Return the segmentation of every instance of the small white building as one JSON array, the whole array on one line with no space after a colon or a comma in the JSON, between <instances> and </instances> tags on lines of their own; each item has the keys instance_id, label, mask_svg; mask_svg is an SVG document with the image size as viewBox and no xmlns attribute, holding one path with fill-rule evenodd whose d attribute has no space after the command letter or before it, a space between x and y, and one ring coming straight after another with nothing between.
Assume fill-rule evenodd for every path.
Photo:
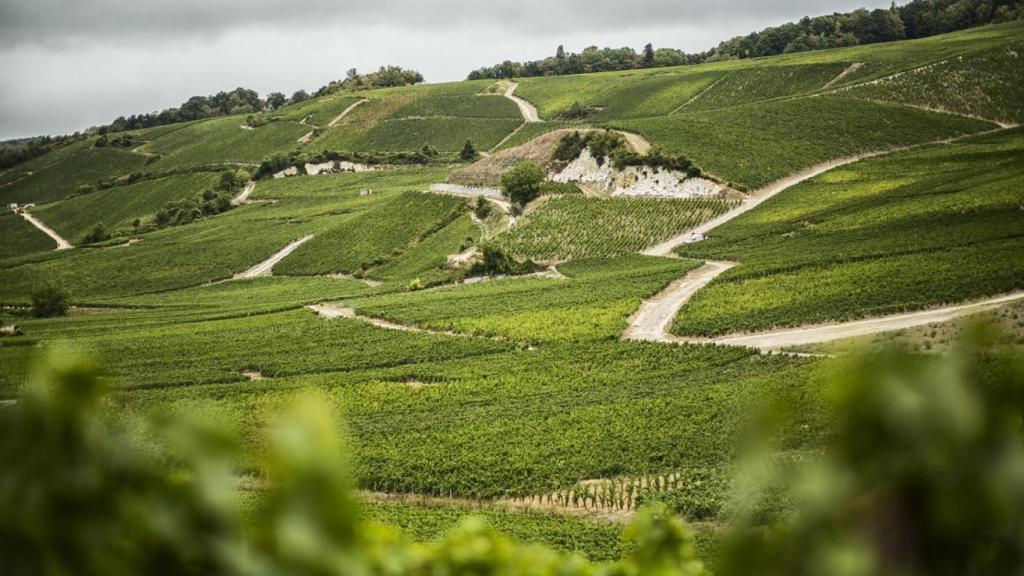
<instances>
[{"instance_id":1,"label":"small white building","mask_svg":"<svg viewBox=\"0 0 1024 576\"><path fill-rule=\"evenodd\" d=\"M18 208L18 204L16 203L10 203L9 206L10 209L16 211Z\"/></svg>"},{"instance_id":2,"label":"small white building","mask_svg":"<svg viewBox=\"0 0 1024 576\"><path fill-rule=\"evenodd\" d=\"M367 188L365 188L360 190L360 196L367 196L372 194L372 190Z\"/></svg>"}]
</instances>

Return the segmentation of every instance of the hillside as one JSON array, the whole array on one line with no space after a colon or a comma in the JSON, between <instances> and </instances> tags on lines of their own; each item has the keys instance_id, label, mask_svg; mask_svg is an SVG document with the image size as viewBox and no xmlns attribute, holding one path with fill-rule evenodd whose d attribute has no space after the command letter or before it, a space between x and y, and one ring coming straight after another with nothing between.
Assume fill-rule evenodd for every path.
<instances>
[{"instance_id":1,"label":"hillside","mask_svg":"<svg viewBox=\"0 0 1024 576\"><path fill-rule=\"evenodd\" d=\"M776 455L794 459L819 451L837 431L823 406L827 358L774 352L834 352L847 323L879 321L868 337L921 340L936 322L927 312L979 302L1014 331L1024 286L1024 21L914 40L676 67L338 92L276 109L254 125L242 114L129 131L128 145L98 145L98 135L72 141L0 173L0 200L20 207L0 214L0 323L17 325L21 334L0 337L0 398L18 400L43 344L67 343L102 358L104 379L114 391L110 411L124 422L149 413L201 411L240 431L244 444L256 446L263 423L303 390L343 414L367 514L421 539L434 537L475 509L513 536L608 561L622 555L622 530L641 502L660 501L696 527L700 552L714 551L743 443L746 410L782 398L792 413ZM513 206L496 188L503 174L522 158L539 162L549 175L539 198ZM31 318L33 288L44 281L61 284L74 304L67 316ZM618 166L583 144L571 159L557 158L563 138L576 132L613 140L632 165ZM824 327L795 346L780 344L776 332ZM477 268L494 252L513 262L501 270ZM578 504L584 486L596 491L586 510ZM468 140L480 156L459 157ZM88 239L99 223L107 236ZM59 251L53 233L72 245ZM950 319L979 311L957 308Z\"/></svg>"}]
</instances>

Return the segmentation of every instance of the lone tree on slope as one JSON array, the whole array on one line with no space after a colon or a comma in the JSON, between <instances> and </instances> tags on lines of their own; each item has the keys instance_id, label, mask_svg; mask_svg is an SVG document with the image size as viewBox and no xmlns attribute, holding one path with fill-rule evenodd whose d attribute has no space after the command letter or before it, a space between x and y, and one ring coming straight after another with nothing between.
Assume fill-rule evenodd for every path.
<instances>
[{"instance_id":1,"label":"lone tree on slope","mask_svg":"<svg viewBox=\"0 0 1024 576\"><path fill-rule=\"evenodd\" d=\"M476 160L479 155L475 147L471 141L467 140L465 144L460 153L460 158L465 161L471 161Z\"/></svg>"},{"instance_id":2,"label":"lone tree on slope","mask_svg":"<svg viewBox=\"0 0 1024 576\"><path fill-rule=\"evenodd\" d=\"M535 162L530 160L521 160L514 165L512 169L502 175L502 193L513 202L520 205L524 205L540 195L541 185L546 178L546 174L543 168Z\"/></svg>"}]
</instances>

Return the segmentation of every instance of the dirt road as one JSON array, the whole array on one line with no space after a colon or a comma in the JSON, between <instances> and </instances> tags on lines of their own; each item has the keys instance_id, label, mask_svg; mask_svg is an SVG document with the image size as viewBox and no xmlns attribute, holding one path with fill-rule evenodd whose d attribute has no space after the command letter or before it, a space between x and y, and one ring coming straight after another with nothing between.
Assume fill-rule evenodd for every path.
<instances>
[{"instance_id":1,"label":"dirt road","mask_svg":"<svg viewBox=\"0 0 1024 576\"><path fill-rule=\"evenodd\" d=\"M504 96L516 103L519 108L525 122L530 123L537 123L542 122L536 107L527 101L519 97L514 95L514 92L519 85L515 82L508 81Z\"/></svg>"},{"instance_id":2,"label":"dirt road","mask_svg":"<svg viewBox=\"0 0 1024 576\"><path fill-rule=\"evenodd\" d=\"M622 337L629 340L674 342L677 338L669 333L673 321L682 306L697 292L722 273L737 265L731 262L709 261L702 266L673 282L662 291L642 303L640 307L628 320L628 326Z\"/></svg>"},{"instance_id":3,"label":"dirt road","mask_svg":"<svg viewBox=\"0 0 1024 576\"><path fill-rule=\"evenodd\" d=\"M694 293L705 286L715 277L736 264L710 261L701 268L691 273L644 302L629 321L629 325L623 334L623 339L672 342L716 343L752 347L767 351L793 346L827 341L927 324L981 311L1008 301L1024 297L1024 292L982 301L904 314L825 325L810 326L752 334L726 336L715 338L680 338L669 333L673 319ZM792 186L838 167L868 158L940 143L948 143L964 138L998 132L1001 128L981 133L965 135L954 138L870 152L820 163L797 172L754 191L736 208L672 238L643 250L642 255L673 257L675 248L681 244L701 240L707 232L747 212Z\"/></svg>"},{"instance_id":4,"label":"dirt road","mask_svg":"<svg viewBox=\"0 0 1024 576\"><path fill-rule=\"evenodd\" d=\"M839 167L870 158L937 144L947 144L960 139L998 132L1004 128L935 141L868 152L843 158L834 159L811 166L768 184L752 192L735 208L667 240L643 250L642 254L656 256L670 256L677 246L690 242L695 237L700 238L715 228L753 209L778 194L795 185Z\"/></svg>"},{"instance_id":5,"label":"dirt road","mask_svg":"<svg viewBox=\"0 0 1024 576\"><path fill-rule=\"evenodd\" d=\"M46 234L58 244L55 250L61 250L73 248L73 245L54 230L32 215L24 209L14 211L23 218L38 229Z\"/></svg>"},{"instance_id":6,"label":"dirt road","mask_svg":"<svg viewBox=\"0 0 1024 576\"><path fill-rule=\"evenodd\" d=\"M652 146L648 141L641 136L637 134L620 130L615 131L622 135L638 154L645 155L651 150Z\"/></svg>"},{"instance_id":7,"label":"dirt road","mask_svg":"<svg viewBox=\"0 0 1024 576\"><path fill-rule=\"evenodd\" d=\"M272 275L272 268L296 249L303 244L313 238L314 235L309 234L290 243L266 260L241 273L235 275L234 279L241 279Z\"/></svg>"},{"instance_id":8,"label":"dirt road","mask_svg":"<svg viewBox=\"0 0 1024 576\"><path fill-rule=\"evenodd\" d=\"M978 301L911 312L839 323L806 326L795 328L774 330L758 333L718 337L708 340L715 343L755 348L766 351L772 351L794 346L825 342L848 338L898 330L939 322L943 322L993 309L1003 304L1024 298L1024 290L1013 293Z\"/></svg>"},{"instance_id":9,"label":"dirt road","mask_svg":"<svg viewBox=\"0 0 1024 576\"><path fill-rule=\"evenodd\" d=\"M383 329L428 334L441 336L471 338L477 337L500 341L510 341L509 339L495 336L489 337L451 331L422 328L417 326L400 324L380 318L360 315L353 308L334 304L313 304L305 307L315 312L322 318L329 319L345 318L358 320Z\"/></svg>"},{"instance_id":10,"label":"dirt road","mask_svg":"<svg viewBox=\"0 0 1024 576\"><path fill-rule=\"evenodd\" d=\"M358 106L368 101L367 99L362 99L355 102L342 111L341 113L330 121L327 126L332 127L334 126L344 118L353 110Z\"/></svg>"},{"instance_id":11,"label":"dirt road","mask_svg":"<svg viewBox=\"0 0 1024 576\"><path fill-rule=\"evenodd\" d=\"M236 206L243 204L247 202L249 197L254 190L256 185L255 181L249 181L236 197L232 199L231 204Z\"/></svg>"}]
</instances>

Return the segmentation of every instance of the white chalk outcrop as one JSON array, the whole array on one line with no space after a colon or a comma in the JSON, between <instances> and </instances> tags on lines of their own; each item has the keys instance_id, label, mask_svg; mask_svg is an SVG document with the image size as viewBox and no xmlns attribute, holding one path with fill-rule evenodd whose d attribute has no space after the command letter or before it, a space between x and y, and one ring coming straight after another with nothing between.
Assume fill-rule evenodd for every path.
<instances>
[{"instance_id":1,"label":"white chalk outcrop","mask_svg":"<svg viewBox=\"0 0 1024 576\"><path fill-rule=\"evenodd\" d=\"M586 184L588 188L612 196L654 197L669 198L689 198L715 196L720 194L726 187L705 178L691 177L682 172L644 166L630 166L617 171L609 160L599 163L586 147L578 158L569 163L563 170L551 177L552 181L564 183L575 182Z\"/></svg>"},{"instance_id":2,"label":"white chalk outcrop","mask_svg":"<svg viewBox=\"0 0 1024 576\"><path fill-rule=\"evenodd\" d=\"M344 161L328 161L320 163L306 163L304 166L305 174L313 176L323 174L343 172L365 172L383 169L381 167ZM293 166L278 172L273 175L274 178L281 178L290 176L299 175L299 169Z\"/></svg>"}]
</instances>

